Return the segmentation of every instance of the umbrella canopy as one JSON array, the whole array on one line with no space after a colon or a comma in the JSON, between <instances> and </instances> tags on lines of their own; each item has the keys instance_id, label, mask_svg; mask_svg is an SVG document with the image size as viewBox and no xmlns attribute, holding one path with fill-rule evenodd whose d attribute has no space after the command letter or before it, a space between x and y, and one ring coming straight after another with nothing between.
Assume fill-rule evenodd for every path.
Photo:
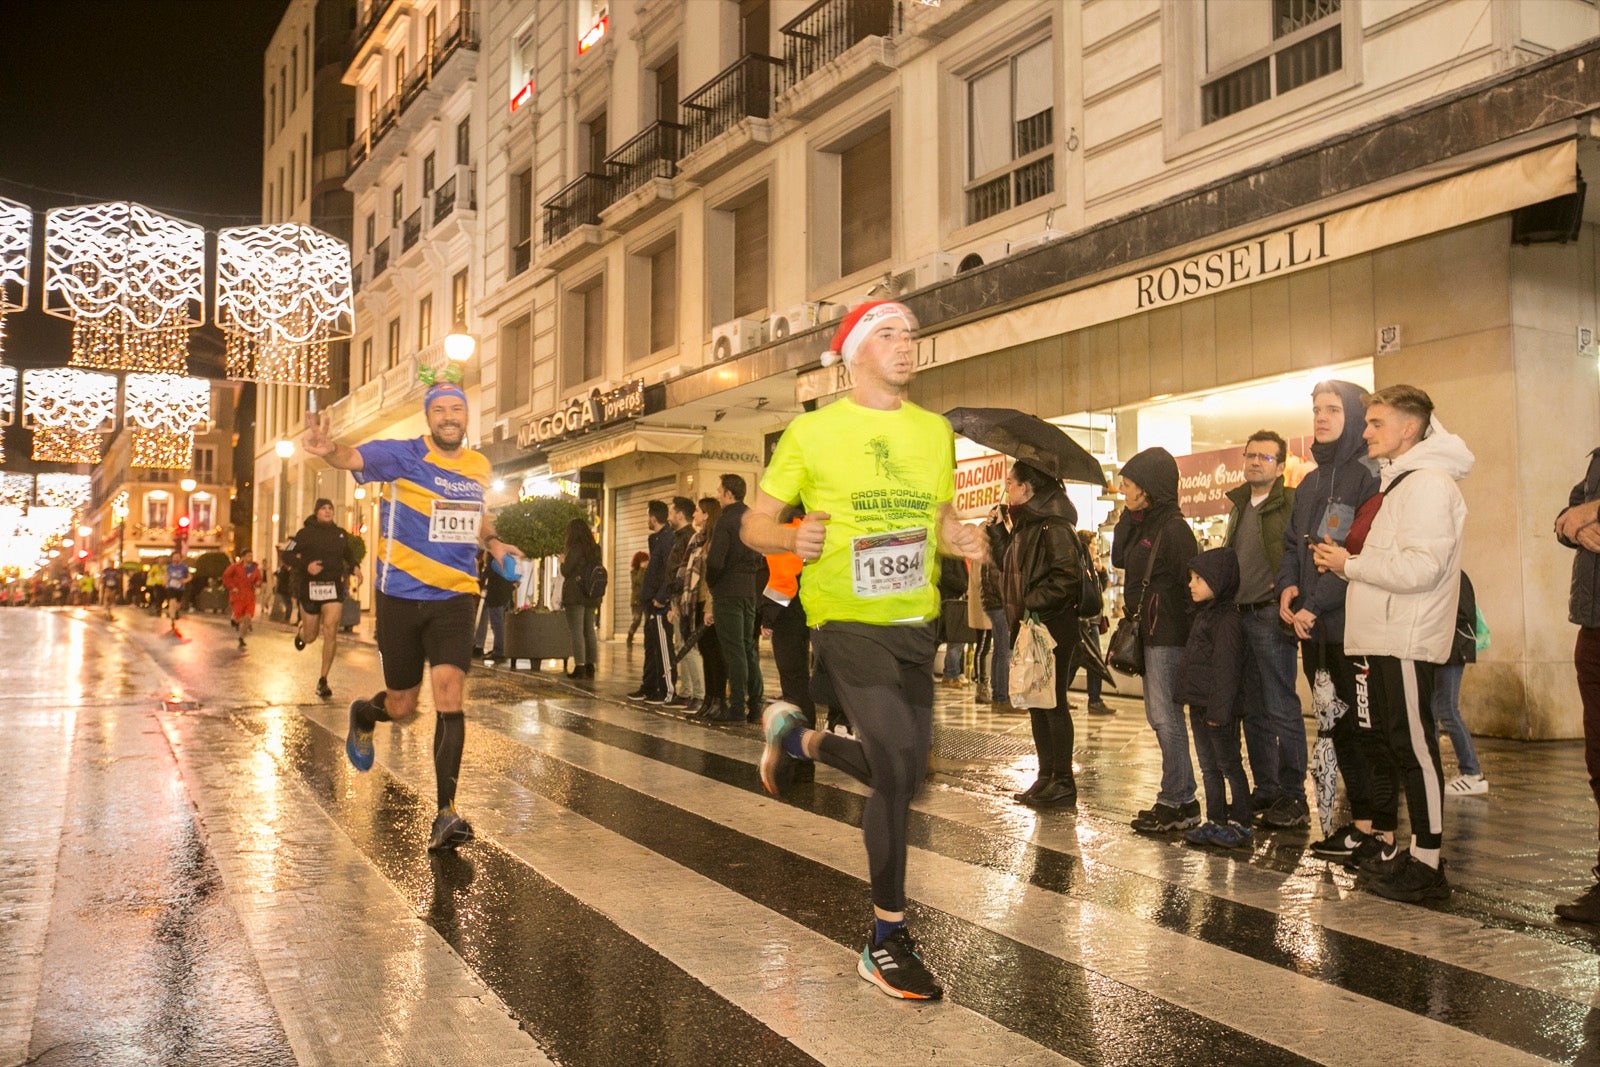
<instances>
[{"instance_id":1,"label":"umbrella canopy","mask_svg":"<svg viewBox=\"0 0 1600 1067\"><path fill-rule=\"evenodd\" d=\"M1097 675L1114 689L1118 687L1113 673L1106 663L1101 645L1097 618L1085 618L1079 620L1077 628L1078 641L1073 652L1073 664L1084 668L1086 674Z\"/></svg>"},{"instance_id":2,"label":"umbrella canopy","mask_svg":"<svg viewBox=\"0 0 1600 1067\"><path fill-rule=\"evenodd\" d=\"M1057 479L1106 487L1106 482L1099 462L1085 449L1059 428L1034 415L1007 408L957 407L945 413L954 430L978 444L1027 463Z\"/></svg>"}]
</instances>

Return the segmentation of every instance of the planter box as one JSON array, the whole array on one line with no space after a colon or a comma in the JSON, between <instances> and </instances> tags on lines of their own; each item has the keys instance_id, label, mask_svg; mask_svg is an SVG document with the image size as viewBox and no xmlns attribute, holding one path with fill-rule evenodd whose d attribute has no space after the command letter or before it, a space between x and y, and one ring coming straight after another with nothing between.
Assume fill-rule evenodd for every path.
<instances>
[{"instance_id":1,"label":"planter box","mask_svg":"<svg viewBox=\"0 0 1600 1067\"><path fill-rule=\"evenodd\" d=\"M195 598L195 607L198 612L218 614L229 612L229 599L225 590L213 588L201 591Z\"/></svg>"},{"instance_id":2,"label":"planter box","mask_svg":"<svg viewBox=\"0 0 1600 1067\"><path fill-rule=\"evenodd\" d=\"M529 660L533 670L538 670L542 660L561 660L564 666L573 653L565 613L528 610L508 613L505 624L508 657L514 670L521 660Z\"/></svg>"}]
</instances>

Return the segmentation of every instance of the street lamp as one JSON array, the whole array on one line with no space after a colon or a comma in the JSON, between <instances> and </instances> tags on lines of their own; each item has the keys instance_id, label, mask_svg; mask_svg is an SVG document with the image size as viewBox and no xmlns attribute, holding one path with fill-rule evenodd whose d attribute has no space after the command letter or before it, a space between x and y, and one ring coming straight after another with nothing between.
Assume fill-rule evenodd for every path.
<instances>
[{"instance_id":1,"label":"street lamp","mask_svg":"<svg viewBox=\"0 0 1600 1067\"><path fill-rule=\"evenodd\" d=\"M275 450L280 459L279 486L279 506L274 541L275 546L283 542L282 534L287 519L288 503L288 464L295 451L294 441L280 440L275 443Z\"/></svg>"},{"instance_id":2,"label":"street lamp","mask_svg":"<svg viewBox=\"0 0 1600 1067\"><path fill-rule=\"evenodd\" d=\"M464 322L458 320L444 339L443 344L446 357L453 362L463 363L471 359L475 352L477 343L476 338L468 332Z\"/></svg>"}]
</instances>

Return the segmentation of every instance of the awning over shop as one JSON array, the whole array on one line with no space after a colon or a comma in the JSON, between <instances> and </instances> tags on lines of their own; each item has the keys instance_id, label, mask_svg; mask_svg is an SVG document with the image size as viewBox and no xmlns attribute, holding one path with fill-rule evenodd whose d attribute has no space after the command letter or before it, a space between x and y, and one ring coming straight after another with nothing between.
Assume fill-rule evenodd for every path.
<instances>
[{"instance_id":1,"label":"awning over shop","mask_svg":"<svg viewBox=\"0 0 1600 1067\"><path fill-rule=\"evenodd\" d=\"M634 425L625 428L585 437L551 447L546 453L551 471L560 472L576 470L636 452L687 455L699 455L703 446L704 435L699 431Z\"/></svg>"},{"instance_id":2,"label":"awning over shop","mask_svg":"<svg viewBox=\"0 0 1600 1067\"><path fill-rule=\"evenodd\" d=\"M1577 142L1568 140L1470 171L1342 210L1279 225L1276 229L1239 237L1173 261L1160 262L1014 310L980 319L919 340L918 367L940 366L1197 299L1273 277L1293 273L1472 223L1576 191ZM801 403L843 392L851 386L846 368L837 365L800 374L795 385Z\"/></svg>"}]
</instances>

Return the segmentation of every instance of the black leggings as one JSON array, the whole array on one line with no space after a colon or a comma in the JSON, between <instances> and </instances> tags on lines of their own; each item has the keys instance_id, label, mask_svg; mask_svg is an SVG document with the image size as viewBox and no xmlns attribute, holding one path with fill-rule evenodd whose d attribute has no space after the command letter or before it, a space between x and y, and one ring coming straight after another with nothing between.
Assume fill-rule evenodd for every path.
<instances>
[{"instance_id":1,"label":"black leggings","mask_svg":"<svg viewBox=\"0 0 1600 1067\"><path fill-rule=\"evenodd\" d=\"M1301 656L1304 675L1313 687L1319 663L1328 670L1337 696L1348 708L1333 727L1332 736L1340 776L1344 779L1352 820L1370 821L1375 815L1372 774L1358 726L1359 711L1354 666L1344 652L1342 644L1301 641Z\"/></svg>"},{"instance_id":2,"label":"black leggings","mask_svg":"<svg viewBox=\"0 0 1600 1067\"><path fill-rule=\"evenodd\" d=\"M1074 781L1072 763L1075 737L1074 724L1068 709L1067 687L1072 673L1072 646L1061 637L1053 634L1059 641L1053 653L1054 661L1056 707L1049 709L1029 708L1030 724L1038 757L1040 778L1056 778L1070 785Z\"/></svg>"},{"instance_id":3,"label":"black leggings","mask_svg":"<svg viewBox=\"0 0 1600 1067\"><path fill-rule=\"evenodd\" d=\"M861 823L869 862L872 904L890 913L904 912L907 827L910 806L927 773L932 731L933 665L938 638L933 625L881 626L853 623L828 623L812 630L812 643L836 695L855 729L854 738L829 733L821 735L819 760L856 778L871 789Z\"/></svg>"}]
</instances>

